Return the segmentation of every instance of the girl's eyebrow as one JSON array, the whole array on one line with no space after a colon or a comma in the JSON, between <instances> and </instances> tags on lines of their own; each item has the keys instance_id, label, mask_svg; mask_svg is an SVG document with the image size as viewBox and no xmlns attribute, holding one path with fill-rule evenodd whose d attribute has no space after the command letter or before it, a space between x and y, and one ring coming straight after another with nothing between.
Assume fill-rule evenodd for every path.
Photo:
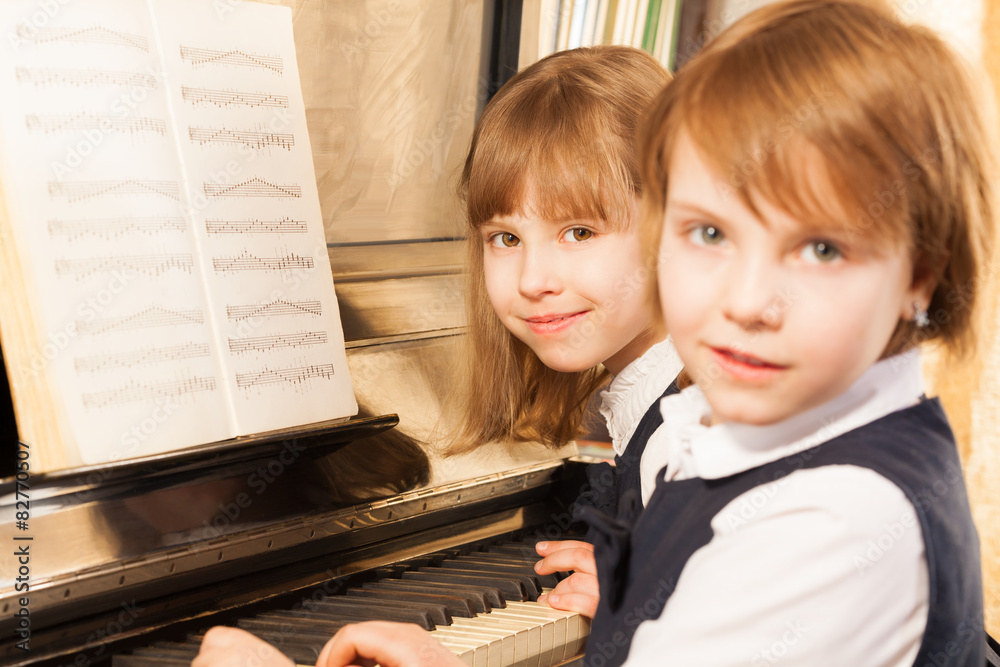
<instances>
[{"instance_id":1,"label":"girl's eyebrow","mask_svg":"<svg viewBox=\"0 0 1000 667\"><path fill-rule=\"evenodd\" d=\"M720 218L720 214L693 202L686 201L682 199L670 198L666 203L666 209L679 209L686 213L712 218Z\"/></svg>"}]
</instances>

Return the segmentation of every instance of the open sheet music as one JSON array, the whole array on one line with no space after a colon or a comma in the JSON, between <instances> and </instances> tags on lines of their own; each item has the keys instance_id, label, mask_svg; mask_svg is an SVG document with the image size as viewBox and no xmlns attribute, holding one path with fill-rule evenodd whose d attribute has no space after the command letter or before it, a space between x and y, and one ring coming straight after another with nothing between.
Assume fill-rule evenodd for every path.
<instances>
[{"instance_id":1,"label":"open sheet music","mask_svg":"<svg viewBox=\"0 0 1000 667\"><path fill-rule=\"evenodd\" d=\"M356 412L320 211L288 8L229 0L82 0L55 2L50 16L33 0L5 0L0 6L0 28L8 55L0 65L0 193L0 278L0 329L22 437L48 469L148 455L246 434L351 415Z\"/></svg>"}]
</instances>

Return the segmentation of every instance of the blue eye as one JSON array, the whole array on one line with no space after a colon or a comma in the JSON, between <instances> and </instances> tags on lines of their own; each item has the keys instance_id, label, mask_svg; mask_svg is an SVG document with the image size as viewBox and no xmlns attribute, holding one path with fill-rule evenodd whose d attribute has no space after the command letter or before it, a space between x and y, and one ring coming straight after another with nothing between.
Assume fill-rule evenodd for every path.
<instances>
[{"instance_id":1,"label":"blue eye","mask_svg":"<svg viewBox=\"0 0 1000 667\"><path fill-rule=\"evenodd\" d=\"M594 232L585 228L574 228L564 233L563 238L565 241L572 242L579 242L586 241L594 237Z\"/></svg>"},{"instance_id":2,"label":"blue eye","mask_svg":"<svg viewBox=\"0 0 1000 667\"><path fill-rule=\"evenodd\" d=\"M501 232L491 235L487 240L488 245L498 248L508 248L520 245L520 240L516 235L506 232Z\"/></svg>"},{"instance_id":3,"label":"blue eye","mask_svg":"<svg viewBox=\"0 0 1000 667\"><path fill-rule=\"evenodd\" d=\"M725 236L722 231L715 226L711 225L698 225L689 232L689 237L692 242L699 245L711 246L720 244L725 240Z\"/></svg>"},{"instance_id":4,"label":"blue eye","mask_svg":"<svg viewBox=\"0 0 1000 667\"><path fill-rule=\"evenodd\" d=\"M808 243L803 249L801 255L805 261L813 263L830 263L842 257L842 253L838 247L831 242L819 240Z\"/></svg>"}]
</instances>

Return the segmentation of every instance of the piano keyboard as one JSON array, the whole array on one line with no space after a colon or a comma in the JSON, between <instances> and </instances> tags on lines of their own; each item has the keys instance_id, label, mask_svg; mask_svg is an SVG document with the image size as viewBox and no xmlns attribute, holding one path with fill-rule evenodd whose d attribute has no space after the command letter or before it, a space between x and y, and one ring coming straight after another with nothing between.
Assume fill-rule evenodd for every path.
<instances>
[{"instance_id":1,"label":"piano keyboard","mask_svg":"<svg viewBox=\"0 0 1000 667\"><path fill-rule=\"evenodd\" d=\"M536 601L540 593L550 590L559 581L555 575L537 575L532 567L539 559L530 543L505 543L486 547L484 551L449 550L375 569L376 579L348 589L345 594L305 601L298 609L268 611L235 621L235 625L272 644L299 665L314 665L323 646L336 631L349 623L370 620L386 620L417 623L471 667L550 667L572 664L583 652L591 620L576 613L553 609ZM189 634L184 642L159 642L113 658L113 667L168 667L188 665L197 653L205 631Z\"/></svg>"}]
</instances>

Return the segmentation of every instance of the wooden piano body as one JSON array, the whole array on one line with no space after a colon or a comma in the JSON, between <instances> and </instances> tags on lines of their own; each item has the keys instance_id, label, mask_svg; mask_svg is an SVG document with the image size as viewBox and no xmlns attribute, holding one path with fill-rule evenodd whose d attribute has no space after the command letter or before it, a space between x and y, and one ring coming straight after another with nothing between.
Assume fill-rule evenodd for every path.
<instances>
[{"instance_id":1,"label":"wooden piano body","mask_svg":"<svg viewBox=\"0 0 1000 667\"><path fill-rule=\"evenodd\" d=\"M0 559L0 665L103 665L138 648L271 609L291 608L305 600L340 593L390 564L470 543L475 547L505 536L563 536L582 480L579 468L543 447L487 444L472 456L444 457L440 446L454 403L453 365L463 339L462 224L453 184L484 97L516 63L516 12L505 12L509 2L297 2L282 0L291 7L313 153L353 380L363 416L348 422L241 439L183 453L30 477L30 530L16 531L13 478L0 482L0 519L8 553ZM18 647L25 637L17 635L22 597L30 603L30 652ZM20 587L14 546L28 545L31 563ZM557 663L582 650L579 633L568 654L548 655Z\"/></svg>"}]
</instances>

